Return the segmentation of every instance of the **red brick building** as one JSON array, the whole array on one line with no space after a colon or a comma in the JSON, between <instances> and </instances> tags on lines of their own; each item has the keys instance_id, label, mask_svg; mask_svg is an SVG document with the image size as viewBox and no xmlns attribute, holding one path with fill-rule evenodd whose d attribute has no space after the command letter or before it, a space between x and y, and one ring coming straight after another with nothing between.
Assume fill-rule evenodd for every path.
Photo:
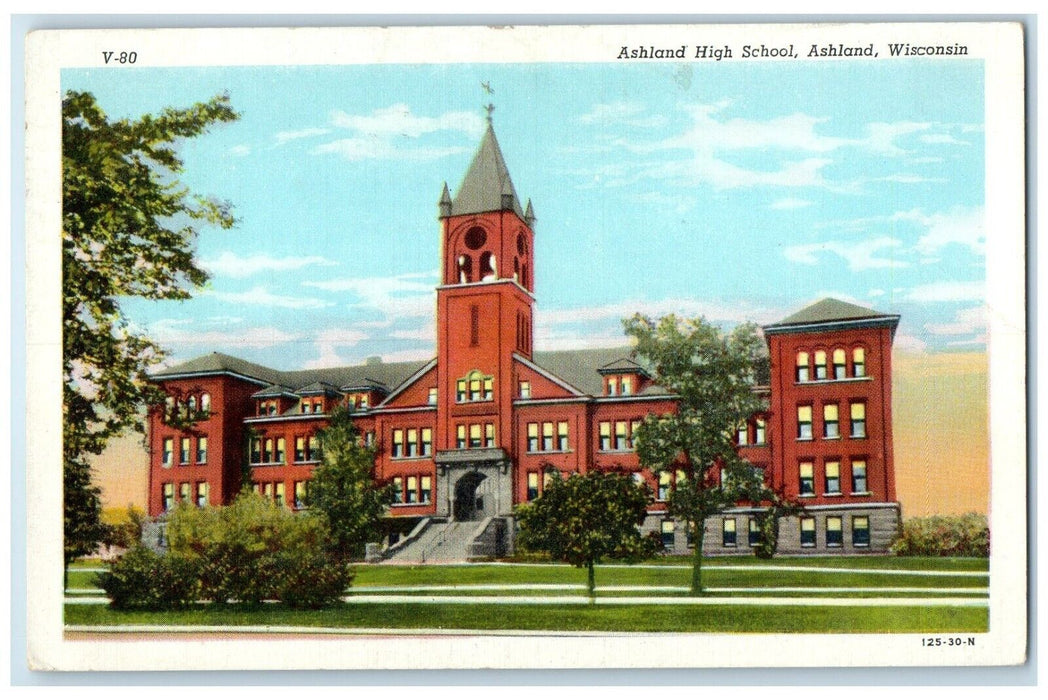
<instances>
[{"instance_id":1,"label":"red brick building","mask_svg":"<svg viewBox=\"0 0 1048 700\"><path fill-rule=\"evenodd\" d=\"M541 495L546 464L567 473L612 468L629 470L648 483L657 498L644 529L661 531L668 549L686 550L685 530L664 515L670 484L641 469L632 442L633 431L645 414L674 411L674 398L631 359L629 348L536 353L533 347L535 219L530 201L522 207L490 124L454 198L446 184L439 202L442 280L437 289L437 354L428 362L385 363L376 358L361 366L282 372L214 352L155 374L169 395L167 407L151 412L149 512L156 517L182 499L198 503L227 504L235 495L248 468L256 491L288 507L299 507L318 459L316 433L336 403L351 405L363 436L379 445L375 479L393 484L396 497L389 514L413 523L422 519L497 523L498 552L512 546L512 507ZM807 505L807 513L781 524L781 551L883 551L899 523L892 464L890 350L898 318L828 298L764 329L771 355L770 385L756 388L767 395L769 411L738 432L741 454L763 468L772 485ZM742 507L705 523L710 552L742 552L751 544L751 512ZM163 419L173 412L196 419L191 430L174 427Z\"/></svg>"}]
</instances>

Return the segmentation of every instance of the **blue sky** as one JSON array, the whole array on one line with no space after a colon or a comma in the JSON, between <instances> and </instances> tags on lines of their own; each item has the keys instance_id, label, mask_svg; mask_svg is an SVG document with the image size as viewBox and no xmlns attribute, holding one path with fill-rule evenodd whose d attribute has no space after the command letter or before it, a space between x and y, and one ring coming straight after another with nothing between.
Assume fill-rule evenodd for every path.
<instances>
[{"instance_id":1,"label":"blue sky","mask_svg":"<svg viewBox=\"0 0 1048 700\"><path fill-rule=\"evenodd\" d=\"M895 345L905 351L982 351L986 343L985 283L983 73L981 61L883 60L840 62L787 62L399 65L63 70L63 88L92 91L110 117L135 116L228 92L242 119L181 145L191 189L231 201L239 224L231 231L203 229L196 252L213 280L190 301L155 303L127 299L125 311L179 361L217 350L282 369L353 364L375 354L393 360L429 358L434 352L433 314L439 251L437 202L444 181L456 191L484 128L484 103L493 102L495 128L517 190L536 210L536 347L550 349L622 345L621 319L635 312L699 314L726 326L742 321L773 322L826 295L903 316ZM485 95L479 83L489 82L495 94Z\"/></svg>"}]
</instances>

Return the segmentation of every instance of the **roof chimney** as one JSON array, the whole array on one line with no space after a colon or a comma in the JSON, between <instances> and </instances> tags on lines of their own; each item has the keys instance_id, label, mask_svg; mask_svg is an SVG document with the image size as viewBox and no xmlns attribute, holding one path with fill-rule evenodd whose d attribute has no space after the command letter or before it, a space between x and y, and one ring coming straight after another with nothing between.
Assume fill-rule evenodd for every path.
<instances>
[{"instance_id":1,"label":"roof chimney","mask_svg":"<svg viewBox=\"0 0 1048 700\"><path fill-rule=\"evenodd\" d=\"M371 356L365 359L365 365L369 366L378 365L382 364L382 360L381 356Z\"/></svg>"}]
</instances>

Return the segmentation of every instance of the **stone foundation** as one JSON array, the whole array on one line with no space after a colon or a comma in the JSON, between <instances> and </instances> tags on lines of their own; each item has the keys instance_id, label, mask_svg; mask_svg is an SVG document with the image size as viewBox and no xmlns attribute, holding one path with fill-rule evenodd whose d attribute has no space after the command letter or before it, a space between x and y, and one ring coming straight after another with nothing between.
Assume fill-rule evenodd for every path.
<instances>
[{"instance_id":1,"label":"stone foundation","mask_svg":"<svg viewBox=\"0 0 1048 700\"><path fill-rule=\"evenodd\" d=\"M866 504L809 507L802 515L780 518L777 554L795 555L814 554L826 555L845 554L886 553L900 527L901 515L898 503ZM738 508L708 519L705 524L703 550L706 555L750 555L752 551L749 535L749 523L760 512L752 509ZM642 534L662 533L668 554L689 554L692 550L683 521L674 521L663 513L649 513L641 528ZM827 544L827 518L841 518L841 541L838 547ZM856 541L853 525L855 517L867 517L869 524L869 545ZM814 518L814 544L810 545L801 543L801 518ZM734 545L724 536L725 520L735 520L735 541ZM664 523L673 523L671 535Z\"/></svg>"}]
</instances>

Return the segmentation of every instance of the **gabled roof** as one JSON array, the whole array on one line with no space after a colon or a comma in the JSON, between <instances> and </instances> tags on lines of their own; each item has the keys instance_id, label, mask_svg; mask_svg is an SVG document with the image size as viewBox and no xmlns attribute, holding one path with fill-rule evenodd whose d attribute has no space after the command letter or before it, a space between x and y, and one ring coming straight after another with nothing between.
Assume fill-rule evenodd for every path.
<instances>
[{"instance_id":1,"label":"gabled roof","mask_svg":"<svg viewBox=\"0 0 1048 700\"><path fill-rule=\"evenodd\" d=\"M300 396L313 395L337 396L340 393L336 387L326 382L320 381L316 381L296 390L295 393Z\"/></svg>"},{"instance_id":2,"label":"gabled roof","mask_svg":"<svg viewBox=\"0 0 1048 700\"><path fill-rule=\"evenodd\" d=\"M341 391L364 391L379 390L389 392L389 387L382 383L372 379L365 377L362 379L341 387Z\"/></svg>"},{"instance_id":3,"label":"gabled roof","mask_svg":"<svg viewBox=\"0 0 1048 700\"><path fill-rule=\"evenodd\" d=\"M596 369L602 375L606 374L621 373L636 373L651 377L650 374L639 364L625 357L623 357Z\"/></svg>"},{"instance_id":4,"label":"gabled roof","mask_svg":"<svg viewBox=\"0 0 1048 700\"><path fill-rule=\"evenodd\" d=\"M593 396L602 396L604 391L602 377L598 369L628 357L632 350L628 347L535 352L533 358L535 364L586 394ZM670 393L658 387L657 392L665 394ZM654 393L646 390L645 394Z\"/></svg>"},{"instance_id":5,"label":"gabled roof","mask_svg":"<svg viewBox=\"0 0 1048 700\"><path fill-rule=\"evenodd\" d=\"M458 190L451 203L450 215L474 214L511 209L523 220L525 216L519 201L490 120L487 129L470 166ZM509 200L507 206L504 196Z\"/></svg>"},{"instance_id":6,"label":"gabled roof","mask_svg":"<svg viewBox=\"0 0 1048 700\"><path fill-rule=\"evenodd\" d=\"M297 395L288 388L277 384L273 384L261 390L252 394L252 398L260 399L265 398L274 398L284 396L293 398L297 398Z\"/></svg>"}]
</instances>

